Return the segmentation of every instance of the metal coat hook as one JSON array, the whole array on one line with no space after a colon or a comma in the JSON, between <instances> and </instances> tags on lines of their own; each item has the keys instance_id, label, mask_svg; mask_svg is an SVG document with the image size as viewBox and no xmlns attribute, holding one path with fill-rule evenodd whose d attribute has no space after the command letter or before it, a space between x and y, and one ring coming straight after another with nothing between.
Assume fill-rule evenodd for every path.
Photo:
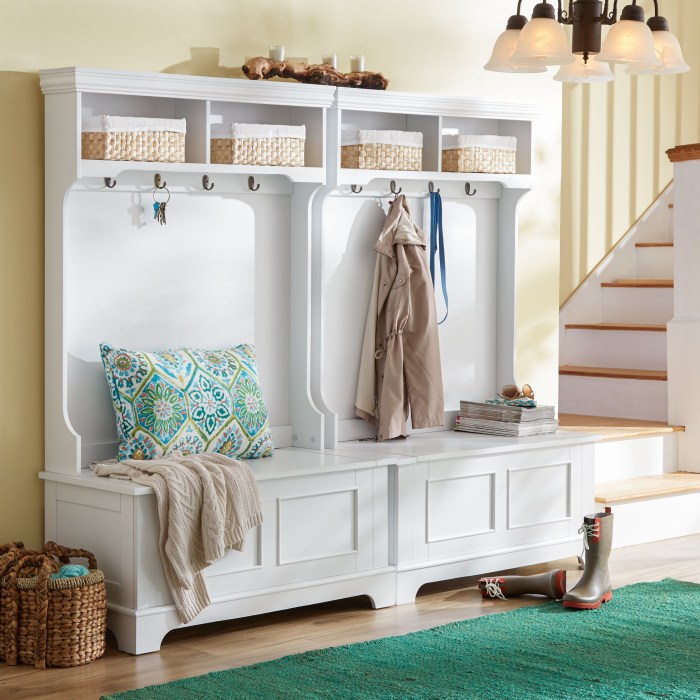
<instances>
[{"instance_id":1,"label":"metal coat hook","mask_svg":"<svg viewBox=\"0 0 700 700\"><path fill-rule=\"evenodd\" d=\"M428 185L428 189L430 193L433 193L435 191L433 182L431 180ZM437 187L437 191L438 195L440 193L440 189L438 188Z\"/></svg>"},{"instance_id":2,"label":"metal coat hook","mask_svg":"<svg viewBox=\"0 0 700 700\"><path fill-rule=\"evenodd\" d=\"M154 177L154 184L157 189L165 189L167 184L168 183L164 181L163 182L160 174L156 173Z\"/></svg>"},{"instance_id":3,"label":"metal coat hook","mask_svg":"<svg viewBox=\"0 0 700 700\"><path fill-rule=\"evenodd\" d=\"M204 175L202 179L202 184L203 188L207 191L211 191L214 187L215 185L213 182L211 183L208 175Z\"/></svg>"},{"instance_id":4,"label":"metal coat hook","mask_svg":"<svg viewBox=\"0 0 700 700\"><path fill-rule=\"evenodd\" d=\"M397 191L396 187L396 183L395 180L391 180L390 183L390 188L391 192L393 195L397 195L401 193L402 191L402 187L399 187Z\"/></svg>"},{"instance_id":5,"label":"metal coat hook","mask_svg":"<svg viewBox=\"0 0 700 700\"><path fill-rule=\"evenodd\" d=\"M467 196L473 196L478 192L475 188L472 192L470 182L466 182L468 183L465 183L465 191Z\"/></svg>"},{"instance_id":6,"label":"metal coat hook","mask_svg":"<svg viewBox=\"0 0 700 700\"><path fill-rule=\"evenodd\" d=\"M351 184L351 191L354 193L361 193L363 188L362 186L358 186L353 184L352 186Z\"/></svg>"},{"instance_id":7,"label":"metal coat hook","mask_svg":"<svg viewBox=\"0 0 700 700\"><path fill-rule=\"evenodd\" d=\"M116 179L108 178L110 177L106 177L104 178L105 186L110 189L111 189L115 187L117 183Z\"/></svg>"},{"instance_id":8,"label":"metal coat hook","mask_svg":"<svg viewBox=\"0 0 700 700\"><path fill-rule=\"evenodd\" d=\"M260 188L260 184L255 185L255 180L253 176L249 176L248 179L248 186L251 191L258 191Z\"/></svg>"}]
</instances>

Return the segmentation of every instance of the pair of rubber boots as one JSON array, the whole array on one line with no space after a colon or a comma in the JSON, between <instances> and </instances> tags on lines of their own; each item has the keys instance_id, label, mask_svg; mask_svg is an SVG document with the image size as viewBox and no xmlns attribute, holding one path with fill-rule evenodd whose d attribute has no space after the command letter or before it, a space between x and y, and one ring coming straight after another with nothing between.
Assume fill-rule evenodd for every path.
<instances>
[{"instance_id":1,"label":"pair of rubber boots","mask_svg":"<svg viewBox=\"0 0 700 700\"><path fill-rule=\"evenodd\" d=\"M605 512L586 516L579 532L583 534L585 558L584 571L581 578L571 591L566 592L566 571L558 568L547 573L528 576L510 576L488 577L479 579L478 586L483 598L491 597L504 599L525 594L541 594L561 601L565 607L576 609L595 609L612 599L612 586L609 573L608 564L612 544L613 514L608 507Z\"/></svg>"}]
</instances>

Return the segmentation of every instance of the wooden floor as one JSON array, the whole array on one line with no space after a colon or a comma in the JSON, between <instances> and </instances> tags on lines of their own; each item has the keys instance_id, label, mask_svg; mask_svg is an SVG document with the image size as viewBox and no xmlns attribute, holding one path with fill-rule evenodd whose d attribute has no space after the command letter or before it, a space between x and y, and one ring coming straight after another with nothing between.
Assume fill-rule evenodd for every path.
<instances>
[{"instance_id":1,"label":"wooden floor","mask_svg":"<svg viewBox=\"0 0 700 700\"><path fill-rule=\"evenodd\" d=\"M307 650L402 634L456 621L504 611L549 600L538 596L507 600L483 600L475 587L476 577L425 586L415 603L374 611L364 598L353 599L256 617L234 622L217 623L169 633L160 652L136 657L117 651L111 636L106 656L84 667L38 671L26 666L8 667L0 661L0 698L8 700L54 700L61 698L76 700L96 700L100 695L271 659ZM700 583L700 535L614 550L610 565L614 586L618 587L636 582L658 580L669 577ZM537 573L555 568L567 568L569 589L580 575L575 557L517 570L521 574Z\"/></svg>"}]
</instances>

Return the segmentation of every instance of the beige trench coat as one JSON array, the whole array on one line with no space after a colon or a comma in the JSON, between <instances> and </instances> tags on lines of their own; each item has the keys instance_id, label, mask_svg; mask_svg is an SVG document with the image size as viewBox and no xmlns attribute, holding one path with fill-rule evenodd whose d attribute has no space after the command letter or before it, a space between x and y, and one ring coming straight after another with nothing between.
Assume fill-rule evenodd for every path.
<instances>
[{"instance_id":1,"label":"beige trench coat","mask_svg":"<svg viewBox=\"0 0 700 700\"><path fill-rule=\"evenodd\" d=\"M406 422L410 411L412 426L418 428L442 426L444 422L444 399L434 293L430 275L424 232L413 222L404 196L399 194L390 207L384 227L374 248L378 254L365 330L355 406L356 415L376 426L378 441L406 435Z\"/></svg>"}]
</instances>

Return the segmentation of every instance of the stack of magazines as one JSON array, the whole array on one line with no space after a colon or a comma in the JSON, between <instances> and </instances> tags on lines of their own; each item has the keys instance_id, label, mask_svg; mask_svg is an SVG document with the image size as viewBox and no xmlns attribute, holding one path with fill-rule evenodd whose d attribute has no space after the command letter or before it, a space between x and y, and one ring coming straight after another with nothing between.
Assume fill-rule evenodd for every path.
<instances>
[{"instance_id":1,"label":"stack of magazines","mask_svg":"<svg viewBox=\"0 0 700 700\"><path fill-rule=\"evenodd\" d=\"M530 436L556 432L558 425L553 406L540 406L528 407L513 405L509 402L495 403L481 403L466 401L460 401L460 412L456 419L455 430L460 431L507 436Z\"/></svg>"}]
</instances>

